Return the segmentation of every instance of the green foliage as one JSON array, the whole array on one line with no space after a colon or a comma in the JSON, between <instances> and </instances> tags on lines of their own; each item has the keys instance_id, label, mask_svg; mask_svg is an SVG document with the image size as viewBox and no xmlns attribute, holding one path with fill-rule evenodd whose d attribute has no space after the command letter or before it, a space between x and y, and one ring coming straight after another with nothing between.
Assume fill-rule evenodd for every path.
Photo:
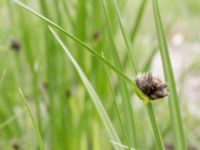
<instances>
[{"instance_id":1,"label":"green foliage","mask_svg":"<svg viewBox=\"0 0 200 150\"><path fill-rule=\"evenodd\" d=\"M167 43L165 37L162 23L158 6L157 0L152 0L153 4L154 16L157 34L161 54L162 62L164 70L166 82L167 82L169 91L169 107L171 118L172 125L174 133L175 143L175 145L176 149L180 149L185 150L187 149L186 141L184 133L182 121L180 111L180 109L178 97L176 89L176 86L172 69L171 62L169 56L168 48L167 47Z\"/></svg>"},{"instance_id":2,"label":"green foliage","mask_svg":"<svg viewBox=\"0 0 200 150\"><path fill-rule=\"evenodd\" d=\"M194 11L190 11L194 7L197 11L198 5L193 6L195 1L186 1L182 3L178 0L174 2L170 1L160 1L159 8L157 0L153 0L150 6L147 0L136 1L128 0L55 0L51 1L45 0L32 1L14 0L0 1L0 35L1 39L0 44L0 102L1 106L0 113L0 149L13 150L17 147L21 150L33 150L37 149L54 150L78 150L127 149L131 150L138 149L152 149L165 150L168 146L180 150L185 150L189 147L200 148L198 143L200 139L198 133L189 132L197 129L198 120L191 116L186 102L181 100L187 100L184 96L185 86L180 87L180 93L176 92L178 85L175 81L167 43L174 38L169 39L176 31L175 26L181 17L186 19L193 26L192 22L195 18ZM138 73L145 72L151 72L155 57L158 53L160 51L165 79L168 86L169 97L161 100L151 101L136 85L135 80ZM181 73L181 85L185 83L190 73L198 73L199 67L199 56ZM192 40L196 35L195 26L189 32ZM164 32L164 28L160 13L164 22L170 25L170 30L167 25ZM177 3L177 11L173 3ZM157 73L162 68L156 68ZM155 37L157 32L157 42ZM156 28L156 32L152 29Z\"/></svg>"}]
</instances>

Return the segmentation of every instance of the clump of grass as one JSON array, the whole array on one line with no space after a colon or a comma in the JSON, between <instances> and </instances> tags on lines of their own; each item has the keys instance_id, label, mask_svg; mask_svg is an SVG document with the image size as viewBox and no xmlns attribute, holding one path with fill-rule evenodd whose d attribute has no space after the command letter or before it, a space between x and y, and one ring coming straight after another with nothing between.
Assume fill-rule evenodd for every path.
<instances>
[{"instance_id":1,"label":"clump of grass","mask_svg":"<svg viewBox=\"0 0 200 150\"><path fill-rule=\"evenodd\" d=\"M45 145L40 132L39 127L33 116L33 114L31 110L31 108L26 99L21 89L20 88L18 89L23 101L23 103L29 116L31 120L36 134L40 149L41 150L45 150Z\"/></svg>"},{"instance_id":2,"label":"clump of grass","mask_svg":"<svg viewBox=\"0 0 200 150\"><path fill-rule=\"evenodd\" d=\"M93 149L98 150L104 148L110 150L112 146L116 149L149 149L153 147L160 150L165 149L165 143L169 142L165 137L167 133L171 132L170 127L172 123L173 131L174 145L176 149L187 149L180 112L179 103L170 60L157 2L157 0L152 0L155 23L163 65L166 83L161 82L161 80L144 72L151 72L150 67L157 48L148 46L147 50L139 52L143 58L137 56L138 52L134 45L140 45L142 42L139 31L143 32L141 26L148 0L143 0L139 3L137 11L130 15L135 17L133 25L129 31L123 19L123 10L129 1L115 0L108 1L104 0L94 0L79 1L67 0L53 1L52 3L42 0L32 3L37 5L41 11L41 14L19 0L13 0L16 4L33 14L42 20L44 24L35 19L30 19L22 9L13 9L12 4L8 1L8 7L12 19L14 34L19 34L20 44L15 41L11 42L11 48L17 51L22 49L19 55L14 55L14 61L18 67L14 69L14 74L10 73L9 65L4 66L9 68L9 73L5 80L3 73L0 83L2 91L0 98L8 100L0 104L7 107L1 109L0 114L6 121L0 124L0 128L3 132L1 136L7 140L18 138L19 143L26 143L21 146L31 150L35 146L40 149L51 149L55 150L62 149ZM168 85L169 98L169 106L171 122L164 119L158 123L158 119L154 112L154 107L159 107L158 103L165 105L164 101L156 100L167 96L166 88L166 84ZM21 127L25 124L30 122L15 113L18 109L22 109L17 100L21 98L30 118L34 129L29 132ZM131 72L131 76L137 77L143 71L145 75L133 79L126 75L126 68ZM19 88L20 96L14 92L19 85L25 89L24 94ZM134 101L136 96L142 100L142 107L138 107L138 104ZM148 49L153 49L145 61L143 56ZM26 140L22 137L30 137L31 144L19 140ZM41 89L44 82L49 86L44 90ZM146 118L149 118L150 130L146 123ZM166 129L163 131L161 126L166 124L167 121ZM144 60L144 66L137 65ZM37 139L35 143L32 142L33 137ZM1 81L7 80L6 85ZM146 108L147 114L142 113ZM151 32L150 25L147 29ZM31 136L34 131L36 136ZM120 45L124 50L119 49ZM7 120L5 116L10 116ZM118 33L120 37L118 41ZM102 126L106 129L102 130ZM24 95L27 95L27 100ZM13 79L9 81L12 76ZM28 103L29 100L33 102ZM158 116L163 115L159 113Z\"/></svg>"},{"instance_id":3,"label":"clump of grass","mask_svg":"<svg viewBox=\"0 0 200 150\"><path fill-rule=\"evenodd\" d=\"M52 28L49 28L55 38L64 50L66 54L77 70L77 71L87 90L90 95L97 110L104 125L109 135L111 140L114 141L119 142L120 144L120 140L106 112L102 104L101 105L101 101L97 95L94 89L93 88L85 75L82 70L73 57L70 53L68 49L66 48L64 44Z\"/></svg>"}]
</instances>

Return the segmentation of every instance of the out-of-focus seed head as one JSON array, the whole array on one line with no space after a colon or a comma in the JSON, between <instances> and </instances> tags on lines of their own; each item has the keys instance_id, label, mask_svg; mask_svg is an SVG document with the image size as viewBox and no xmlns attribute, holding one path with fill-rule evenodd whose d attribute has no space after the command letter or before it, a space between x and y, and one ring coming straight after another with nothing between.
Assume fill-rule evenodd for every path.
<instances>
[{"instance_id":1,"label":"out-of-focus seed head","mask_svg":"<svg viewBox=\"0 0 200 150\"><path fill-rule=\"evenodd\" d=\"M13 39L10 44L10 49L15 50L13 51L19 52L21 48L21 46L20 42L14 39Z\"/></svg>"},{"instance_id":2,"label":"out-of-focus seed head","mask_svg":"<svg viewBox=\"0 0 200 150\"><path fill-rule=\"evenodd\" d=\"M135 80L136 84L140 90L152 100L163 98L167 96L168 95L166 90L167 86L166 84L162 82L160 78L156 77L152 77L154 76L150 73L146 74L145 73L142 73L138 74Z\"/></svg>"},{"instance_id":3,"label":"out-of-focus seed head","mask_svg":"<svg viewBox=\"0 0 200 150\"><path fill-rule=\"evenodd\" d=\"M101 33L97 31L93 33L93 38L95 41L99 41L101 36L100 34Z\"/></svg>"},{"instance_id":4,"label":"out-of-focus seed head","mask_svg":"<svg viewBox=\"0 0 200 150\"><path fill-rule=\"evenodd\" d=\"M19 142L18 144L17 140L13 140L11 144L12 144L12 146L13 150L19 150Z\"/></svg>"},{"instance_id":5,"label":"out-of-focus seed head","mask_svg":"<svg viewBox=\"0 0 200 150\"><path fill-rule=\"evenodd\" d=\"M66 90L65 94L67 98L70 98L72 94L69 88L68 90Z\"/></svg>"},{"instance_id":6,"label":"out-of-focus seed head","mask_svg":"<svg viewBox=\"0 0 200 150\"><path fill-rule=\"evenodd\" d=\"M46 90L48 90L48 83L47 82L43 82L42 85L42 87Z\"/></svg>"}]
</instances>

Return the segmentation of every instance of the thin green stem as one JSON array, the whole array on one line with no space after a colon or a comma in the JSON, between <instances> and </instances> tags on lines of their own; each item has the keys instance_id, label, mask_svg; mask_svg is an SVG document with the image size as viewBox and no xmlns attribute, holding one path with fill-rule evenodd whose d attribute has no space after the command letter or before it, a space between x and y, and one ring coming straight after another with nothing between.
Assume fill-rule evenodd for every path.
<instances>
[{"instance_id":1,"label":"thin green stem","mask_svg":"<svg viewBox=\"0 0 200 150\"><path fill-rule=\"evenodd\" d=\"M125 138L125 142L126 141L129 148L129 150L131 149L131 147L128 137L127 133L125 129L125 127L122 120L120 110L116 100L115 94L113 89L112 84L110 79L110 75L108 69L106 68L107 77L108 77L109 84L112 94L114 100L114 104L116 109L120 124L121 127Z\"/></svg>"},{"instance_id":2,"label":"thin green stem","mask_svg":"<svg viewBox=\"0 0 200 150\"><path fill-rule=\"evenodd\" d=\"M157 148L160 150L164 149L163 142L162 138L160 134L159 128L156 121L154 113L152 106L153 105L149 102L147 105L147 109L151 125L152 129L153 129L153 133ZM132 55L131 45L130 47L130 42L124 28L122 23L120 14L117 2L115 1L117 0L112 0L114 1L114 5L118 18L119 23L120 25L121 31L122 31L125 42L128 49L128 52L132 62L133 68L135 68L135 72L138 73L140 70L138 66L135 58L133 54Z\"/></svg>"},{"instance_id":3,"label":"thin green stem","mask_svg":"<svg viewBox=\"0 0 200 150\"><path fill-rule=\"evenodd\" d=\"M142 0L142 1L137 14L136 17L135 21L133 22L135 23L134 26L133 31L131 33L131 41L134 42L135 40L135 38L139 29L140 24L143 17L144 12L146 7L145 7L147 3L148 0Z\"/></svg>"},{"instance_id":4,"label":"thin green stem","mask_svg":"<svg viewBox=\"0 0 200 150\"><path fill-rule=\"evenodd\" d=\"M37 16L46 22L50 25L54 27L59 30L65 34L73 40L84 47L84 48L92 54L98 59L105 64L116 73L124 80L130 84L132 88L138 96L142 99L148 99L141 91L132 80L121 72L120 69L119 69L113 65L113 64L103 57L92 48L82 41L77 38L67 31L55 23L53 22L49 19L36 12L27 6L23 3L17 0L14 0L14 2L23 8L27 10L33 14Z\"/></svg>"},{"instance_id":5,"label":"thin green stem","mask_svg":"<svg viewBox=\"0 0 200 150\"><path fill-rule=\"evenodd\" d=\"M2 82L5 76L7 71L5 70L4 70L0 78L0 84Z\"/></svg>"},{"instance_id":6,"label":"thin green stem","mask_svg":"<svg viewBox=\"0 0 200 150\"><path fill-rule=\"evenodd\" d=\"M118 5L116 0L113 0L115 10L117 14L117 16L120 26L120 28L122 32L124 39L128 52L129 56L131 60L134 72L136 75L139 71L139 68L135 57L134 56L132 48L131 50L131 45L126 32L123 26L120 14Z\"/></svg>"},{"instance_id":7,"label":"thin green stem","mask_svg":"<svg viewBox=\"0 0 200 150\"><path fill-rule=\"evenodd\" d=\"M187 149L187 145L182 122L179 104L179 101L176 88L176 84L174 78L172 67L169 55L167 44L165 36L161 18L158 4L157 0L152 0L153 7L154 17L159 44L162 61L163 69L164 67L165 78L167 82L168 86L169 96L169 104L170 116L173 129L174 133L175 141L175 148L178 150L185 150Z\"/></svg>"},{"instance_id":8,"label":"thin green stem","mask_svg":"<svg viewBox=\"0 0 200 150\"><path fill-rule=\"evenodd\" d=\"M157 149L159 150L163 150L165 149L163 143L162 139L158 126L156 122L156 120L153 110L152 104L150 103L149 103L146 105L149 117L149 118L153 132L154 137L156 144Z\"/></svg>"},{"instance_id":9,"label":"thin green stem","mask_svg":"<svg viewBox=\"0 0 200 150\"><path fill-rule=\"evenodd\" d=\"M98 59L105 64L116 73L124 80L130 84L132 88L135 92L141 99L146 100L148 99L146 95L144 95L141 91L131 79L125 75L116 67L106 59L99 54L92 48L82 41L74 36L70 33L58 25L47 18L38 13L31 9L27 6L21 2L17 0L14 0L14 2L23 8L27 10L33 14L37 16L52 26L59 30L65 34L69 37L76 42L81 45L92 54Z\"/></svg>"},{"instance_id":10,"label":"thin green stem","mask_svg":"<svg viewBox=\"0 0 200 150\"><path fill-rule=\"evenodd\" d=\"M52 34L55 38L59 44L63 49L66 54L77 71L91 98L97 110L105 128L107 130L108 134L110 137L110 139L116 141L120 143L120 140L116 131L108 115L107 114L106 109L105 111L104 107L94 89L90 83L86 76L82 70L79 65L71 54L62 41L56 33L50 26L49 28L52 33Z\"/></svg>"},{"instance_id":11,"label":"thin green stem","mask_svg":"<svg viewBox=\"0 0 200 150\"><path fill-rule=\"evenodd\" d=\"M45 146L40 132L39 127L36 122L34 118L32 113L31 108L28 103L21 89L19 87L18 89L20 94L22 98L23 102L30 117L33 125L34 127L34 129L36 133L38 139L39 145L41 150L45 150Z\"/></svg>"},{"instance_id":12,"label":"thin green stem","mask_svg":"<svg viewBox=\"0 0 200 150\"><path fill-rule=\"evenodd\" d=\"M127 121L126 128L130 132L127 132L130 142L131 142L131 146L133 146L136 148L138 147L137 136L135 122L134 114L132 104L130 100L130 94L127 87L125 83L120 80L119 79L120 90L122 93L122 98L124 99L123 104L124 112L126 117L125 118L126 123ZM105 14L106 23L107 27L107 31L109 39L110 39L110 43L112 51L111 50L111 55L114 61L114 62L120 70L123 70L119 55L118 50L117 52L117 47L115 43L114 36L113 36L114 34L112 30L112 25L110 17L108 8L108 4L105 0L101 0L104 14Z\"/></svg>"}]
</instances>

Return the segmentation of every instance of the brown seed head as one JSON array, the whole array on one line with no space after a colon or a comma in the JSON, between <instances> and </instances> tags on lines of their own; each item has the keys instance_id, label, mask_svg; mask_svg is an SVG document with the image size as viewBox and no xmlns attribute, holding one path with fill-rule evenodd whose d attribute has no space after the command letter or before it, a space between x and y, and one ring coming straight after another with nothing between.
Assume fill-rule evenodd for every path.
<instances>
[{"instance_id":1,"label":"brown seed head","mask_svg":"<svg viewBox=\"0 0 200 150\"><path fill-rule=\"evenodd\" d=\"M66 90L65 94L67 98L70 98L72 93L71 92L69 88L68 90Z\"/></svg>"},{"instance_id":2,"label":"brown seed head","mask_svg":"<svg viewBox=\"0 0 200 150\"><path fill-rule=\"evenodd\" d=\"M10 49L15 50L13 51L19 52L21 48L21 43L20 45L19 41L15 40L12 40L10 44Z\"/></svg>"},{"instance_id":3,"label":"brown seed head","mask_svg":"<svg viewBox=\"0 0 200 150\"><path fill-rule=\"evenodd\" d=\"M12 146L13 150L19 150L19 143L15 140L12 141Z\"/></svg>"},{"instance_id":4,"label":"brown seed head","mask_svg":"<svg viewBox=\"0 0 200 150\"><path fill-rule=\"evenodd\" d=\"M99 41L100 37L101 37L100 32L97 31L93 33L93 38L95 41Z\"/></svg>"},{"instance_id":5,"label":"brown seed head","mask_svg":"<svg viewBox=\"0 0 200 150\"><path fill-rule=\"evenodd\" d=\"M166 91L167 85L161 81L158 77L153 77L151 73L147 73L149 74L138 74L136 80L135 79L136 84L140 90L152 100L159 99L164 97L167 96L167 92Z\"/></svg>"}]
</instances>

